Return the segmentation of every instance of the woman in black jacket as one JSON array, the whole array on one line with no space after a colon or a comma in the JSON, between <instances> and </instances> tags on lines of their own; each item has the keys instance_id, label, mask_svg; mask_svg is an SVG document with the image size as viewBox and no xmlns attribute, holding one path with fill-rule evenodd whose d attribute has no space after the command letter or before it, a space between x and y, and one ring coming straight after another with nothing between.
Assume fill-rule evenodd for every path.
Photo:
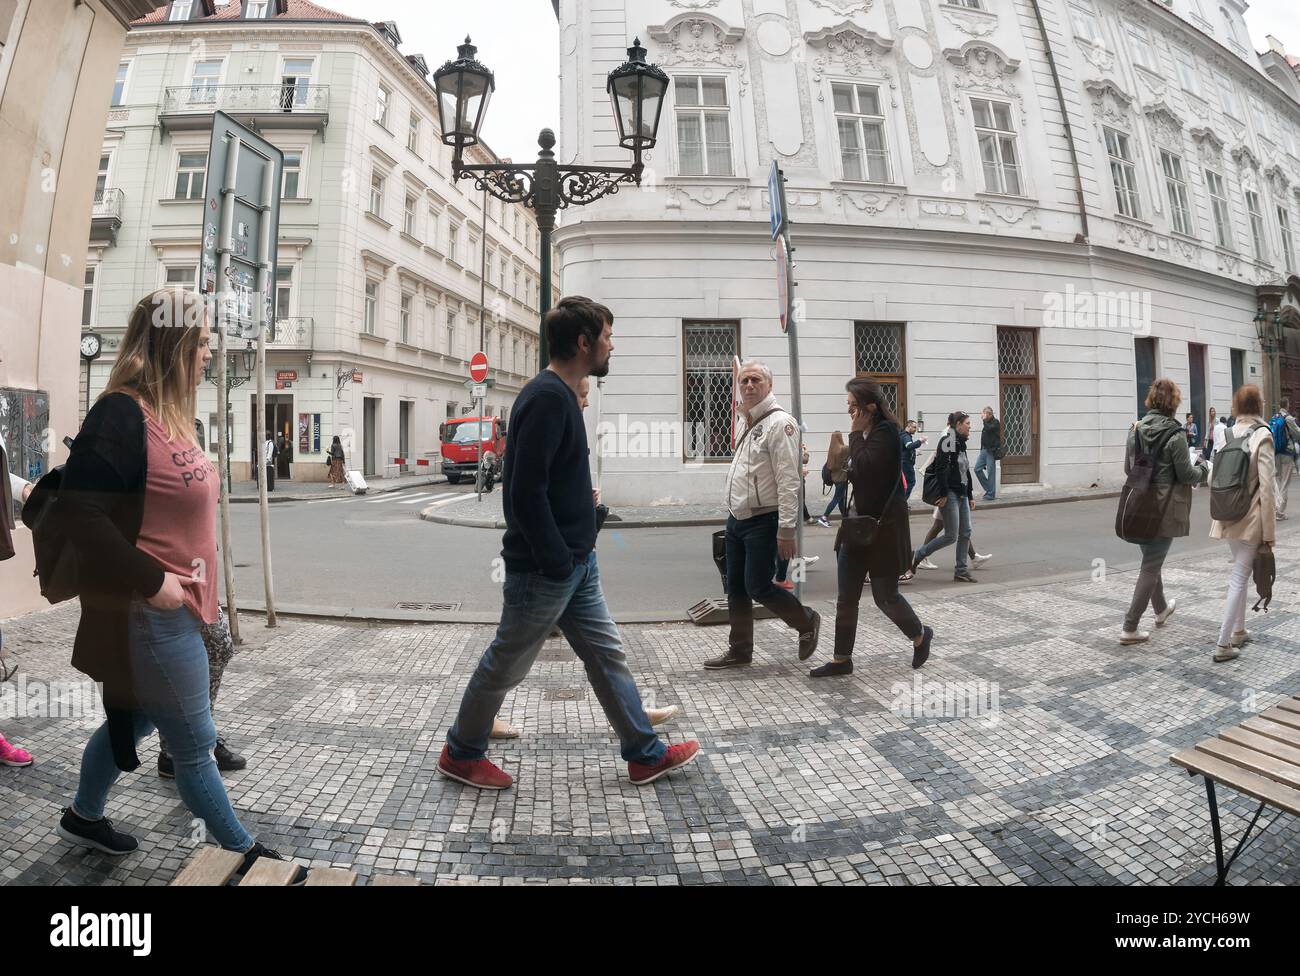
<instances>
[{"instance_id":1,"label":"woman in black jacket","mask_svg":"<svg viewBox=\"0 0 1300 976\"><path fill-rule=\"evenodd\" d=\"M870 546L861 549L844 541L851 518L842 523L836 546L838 562L838 590L833 661L809 671L812 677L852 674L851 655L855 641L859 606L865 581L869 576L874 602L913 643L912 668L919 668L929 656L933 630L923 625L898 590L898 576L912 559L907 505L902 485L902 448L898 423L884 400L880 386L872 380L857 377L847 383L846 409L852 421L849 442L849 480L853 491L852 508L854 515L879 517L881 523Z\"/></svg>"},{"instance_id":2,"label":"woman in black jacket","mask_svg":"<svg viewBox=\"0 0 1300 976\"><path fill-rule=\"evenodd\" d=\"M939 496L937 504L941 511L944 525L943 535L924 544L915 552L905 578L912 578L920 563L934 552L955 542L957 546L954 580L961 582L977 582L968 569L968 554L972 553L970 513L975 507L970 466L966 450L970 429L970 416L960 410L948 415L948 429L940 440L929 473L933 473L937 482Z\"/></svg>"}]
</instances>

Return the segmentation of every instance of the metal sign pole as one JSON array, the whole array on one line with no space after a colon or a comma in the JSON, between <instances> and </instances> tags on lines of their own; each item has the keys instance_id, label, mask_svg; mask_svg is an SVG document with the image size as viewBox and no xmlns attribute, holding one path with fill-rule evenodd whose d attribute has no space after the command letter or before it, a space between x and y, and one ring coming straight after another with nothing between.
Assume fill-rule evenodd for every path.
<instances>
[{"instance_id":1,"label":"metal sign pole","mask_svg":"<svg viewBox=\"0 0 1300 976\"><path fill-rule=\"evenodd\" d=\"M235 591L234 561L231 546L229 497L232 487L229 471L230 428L227 347L228 319L221 289L230 266L235 198L235 181L239 141L237 137L226 157L221 187L218 247L217 300L219 375L218 384L219 462L226 471L226 490L220 497L221 539L228 622L234 644L240 643Z\"/></svg>"},{"instance_id":2,"label":"metal sign pole","mask_svg":"<svg viewBox=\"0 0 1300 976\"><path fill-rule=\"evenodd\" d=\"M276 167L269 159L264 167L260 199L262 218L259 223L259 244L257 284L254 302L254 319L257 330L256 378L257 424L260 451L264 450L266 439L266 393L265 384L267 305L266 296L270 289L271 261L271 248L276 245L271 236L270 206L275 191ZM266 610L266 626L273 629L277 626L275 607L269 518L268 487L269 474L263 470L259 483L259 507L262 561Z\"/></svg>"},{"instance_id":3,"label":"metal sign pole","mask_svg":"<svg viewBox=\"0 0 1300 976\"><path fill-rule=\"evenodd\" d=\"M803 539L805 499L806 488L802 462L803 446L803 428L801 402L800 368L797 337L797 325L794 313L794 288L792 255L794 250L790 243L789 224L784 185L786 180L780 168L773 163L773 176L769 184L773 196L772 203L775 213L774 223L785 253L785 306L783 310L788 344L791 381L791 413L795 420L798 434L798 462L800 475L796 524L796 559L804 560ZM806 564L802 563L794 578L796 598L800 597L803 573L802 568Z\"/></svg>"}]
</instances>

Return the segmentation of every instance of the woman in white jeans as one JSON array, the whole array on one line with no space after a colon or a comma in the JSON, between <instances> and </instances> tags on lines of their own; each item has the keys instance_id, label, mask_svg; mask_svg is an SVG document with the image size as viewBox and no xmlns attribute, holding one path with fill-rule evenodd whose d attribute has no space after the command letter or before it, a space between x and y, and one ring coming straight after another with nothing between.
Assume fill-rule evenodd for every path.
<instances>
[{"instance_id":1,"label":"woman in white jeans","mask_svg":"<svg viewBox=\"0 0 1300 976\"><path fill-rule=\"evenodd\" d=\"M1232 559L1232 566L1223 621L1214 654L1214 662L1234 660L1250 636L1245 627L1245 611L1255 555L1260 546L1271 547L1275 539L1274 456L1272 434L1263 418L1264 410L1262 395L1256 385L1246 385L1239 389L1233 398L1233 413L1237 423L1230 430L1234 441L1249 434L1250 461L1248 475L1248 486L1252 497L1250 506L1244 518L1230 522L1213 520L1210 536L1228 540ZM1225 452L1221 449L1214 459L1221 464Z\"/></svg>"}]
</instances>

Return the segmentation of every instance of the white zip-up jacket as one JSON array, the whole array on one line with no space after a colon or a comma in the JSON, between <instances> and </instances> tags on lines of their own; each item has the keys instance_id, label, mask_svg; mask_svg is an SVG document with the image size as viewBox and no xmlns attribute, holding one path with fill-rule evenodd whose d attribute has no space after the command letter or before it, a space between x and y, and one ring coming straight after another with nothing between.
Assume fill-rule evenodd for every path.
<instances>
[{"instance_id":1,"label":"white zip-up jacket","mask_svg":"<svg viewBox=\"0 0 1300 976\"><path fill-rule=\"evenodd\" d=\"M798 425L790 414L779 408L761 421L751 434L752 422L778 406L775 394L770 395L748 412L746 428L739 438L727 478L726 502L729 513L739 521L774 511L779 511L778 539L794 539L800 514L799 494L802 477Z\"/></svg>"}]
</instances>

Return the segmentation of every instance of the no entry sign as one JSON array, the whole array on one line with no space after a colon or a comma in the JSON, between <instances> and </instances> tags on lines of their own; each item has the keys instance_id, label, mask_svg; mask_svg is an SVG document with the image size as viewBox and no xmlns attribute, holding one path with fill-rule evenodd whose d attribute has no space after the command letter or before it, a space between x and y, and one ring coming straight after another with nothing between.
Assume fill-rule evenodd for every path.
<instances>
[{"instance_id":1,"label":"no entry sign","mask_svg":"<svg viewBox=\"0 0 1300 976\"><path fill-rule=\"evenodd\" d=\"M486 379L488 371L488 358L484 352L479 351L471 358L469 366L470 378L476 383L481 383Z\"/></svg>"}]
</instances>

